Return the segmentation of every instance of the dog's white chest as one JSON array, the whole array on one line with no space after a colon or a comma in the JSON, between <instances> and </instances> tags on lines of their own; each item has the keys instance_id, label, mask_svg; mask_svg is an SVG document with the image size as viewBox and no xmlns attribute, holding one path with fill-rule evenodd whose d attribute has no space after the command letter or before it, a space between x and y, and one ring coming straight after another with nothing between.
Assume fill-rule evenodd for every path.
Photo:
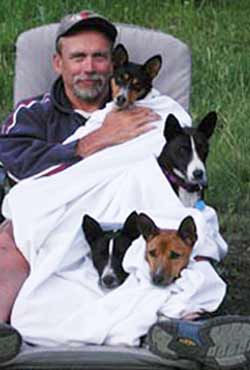
<instances>
[{"instance_id":1,"label":"dog's white chest","mask_svg":"<svg viewBox=\"0 0 250 370\"><path fill-rule=\"evenodd\" d=\"M196 203L200 198L200 196L199 192L188 192L183 188L180 187L178 190L178 194L181 201L185 207L194 207Z\"/></svg>"}]
</instances>

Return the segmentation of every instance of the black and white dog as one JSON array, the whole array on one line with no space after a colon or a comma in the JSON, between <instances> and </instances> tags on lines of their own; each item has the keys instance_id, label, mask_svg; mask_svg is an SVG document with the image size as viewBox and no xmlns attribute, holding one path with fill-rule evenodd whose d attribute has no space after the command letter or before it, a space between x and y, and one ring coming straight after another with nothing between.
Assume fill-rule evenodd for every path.
<instances>
[{"instance_id":1,"label":"black and white dog","mask_svg":"<svg viewBox=\"0 0 250 370\"><path fill-rule=\"evenodd\" d=\"M121 225L110 228L110 225L101 225L94 219L88 215L84 215L82 223L82 228L91 250L91 255L93 264L97 271L99 276L99 284L104 289L114 289L124 282L128 275L122 266L122 261L127 250L134 240L138 238L140 234L136 227L137 212L132 212L127 218L123 226Z\"/></svg>"},{"instance_id":2,"label":"black and white dog","mask_svg":"<svg viewBox=\"0 0 250 370\"><path fill-rule=\"evenodd\" d=\"M209 151L209 140L213 133L217 122L217 113L211 112L204 117L196 128L182 128L175 116L171 114L167 117L164 130L164 134L166 142L157 160L163 172L168 179L175 191L184 205L188 207L194 207L197 201L203 198L203 194L204 190L207 186L207 180L206 161Z\"/></svg>"}]
</instances>

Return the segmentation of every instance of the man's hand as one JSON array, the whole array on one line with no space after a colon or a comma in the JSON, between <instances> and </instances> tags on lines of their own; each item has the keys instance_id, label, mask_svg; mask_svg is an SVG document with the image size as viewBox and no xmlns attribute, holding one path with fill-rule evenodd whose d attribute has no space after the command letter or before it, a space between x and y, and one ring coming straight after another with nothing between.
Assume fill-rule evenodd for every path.
<instances>
[{"instance_id":1,"label":"man's hand","mask_svg":"<svg viewBox=\"0 0 250 370\"><path fill-rule=\"evenodd\" d=\"M108 113L101 127L78 141L77 148L77 154L81 157L86 157L102 149L125 142L134 138L155 128L156 126L151 123L160 119L159 115L148 108L144 107L134 107L125 111L114 110Z\"/></svg>"}]
</instances>

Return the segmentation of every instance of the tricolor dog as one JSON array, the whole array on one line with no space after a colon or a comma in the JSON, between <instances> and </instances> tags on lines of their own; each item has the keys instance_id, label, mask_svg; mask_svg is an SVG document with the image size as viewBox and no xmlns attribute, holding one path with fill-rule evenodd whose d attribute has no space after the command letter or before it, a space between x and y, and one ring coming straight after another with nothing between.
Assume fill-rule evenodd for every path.
<instances>
[{"instance_id":1,"label":"tricolor dog","mask_svg":"<svg viewBox=\"0 0 250 370\"><path fill-rule=\"evenodd\" d=\"M188 265L191 253L194 245L197 240L197 232L195 223L192 217L188 216L182 220L177 230L167 229L162 229L156 226L155 222L147 215L142 213L137 216L137 226L146 243L146 259L149 265L152 283L158 286L167 286L173 282L179 277L182 270Z\"/></svg>"},{"instance_id":2,"label":"tricolor dog","mask_svg":"<svg viewBox=\"0 0 250 370\"><path fill-rule=\"evenodd\" d=\"M184 205L188 207L194 207L196 202L203 197L203 191L207 184L206 160L209 152L209 140L213 133L216 125L217 117L216 112L210 112L204 117L196 128L182 127L174 115L171 114L167 117L164 130L164 135L166 142L157 160L163 172Z\"/></svg>"},{"instance_id":3,"label":"tricolor dog","mask_svg":"<svg viewBox=\"0 0 250 370\"><path fill-rule=\"evenodd\" d=\"M94 219L88 215L83 216L82 228L88 243L90 247L93 264L97 271L99 276L99 284L104 289L112 289L117 287L124 282L128 275L122 266L124 256L127 250L134 240L138 238L140 234L137 228L136 222L137 214L136 212L132 212L127 218L123 226L121 225L111 228L110 224L105 226L100 224Z\"/></svg>"},{"instance_id":4,"label":"tricolor dog","mask_svg":"<svg viewBox=\"0 0 250 370\"><path fill-rule=\"evenodd\" d=\"M144 64L139 64L131 62L129 60L128 52L122 44L116 46L113 52L113 56L114 72L111 81L112 98L115 104L118 109L124 109L129 107L137 100L144 98L149 93L152 88L152 81L157 76L162 64L162 59L160 55L156 55L147 60Z\"/></svg>"}]
</instances>

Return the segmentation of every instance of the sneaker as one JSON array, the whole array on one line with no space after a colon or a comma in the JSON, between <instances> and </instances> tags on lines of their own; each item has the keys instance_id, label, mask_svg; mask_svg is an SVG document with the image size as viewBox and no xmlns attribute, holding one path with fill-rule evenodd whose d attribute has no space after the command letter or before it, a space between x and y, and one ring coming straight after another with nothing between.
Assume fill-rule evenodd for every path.
<instances>
[{"instance_id":1,"label":"sneaker","mask_svg":"<svg viewBox=\"0 0 250 370\"><path fill-rule=\"evenodd\" d=\"M231 369L240 367L250 363L250 317L236 316L221 316L202 321L193 322L182 320L170 320L156 323L150 328L148 336L149 349L154 353L160 356L171 359L185 358L197 361L214 369Z\"/></svg>"},{"instance_id":2,"label":"sneaker","mask_svg":"<svg viewBox=\"0 0 250 370\"><path fill-rule=\"evenodd\" d=\"M18 331L12 327L12 326L5 323L0 322L0 365L5 362L9 361L16 357L20 350L22 343L22 338Z\"/></svg>"}]
</instances>

